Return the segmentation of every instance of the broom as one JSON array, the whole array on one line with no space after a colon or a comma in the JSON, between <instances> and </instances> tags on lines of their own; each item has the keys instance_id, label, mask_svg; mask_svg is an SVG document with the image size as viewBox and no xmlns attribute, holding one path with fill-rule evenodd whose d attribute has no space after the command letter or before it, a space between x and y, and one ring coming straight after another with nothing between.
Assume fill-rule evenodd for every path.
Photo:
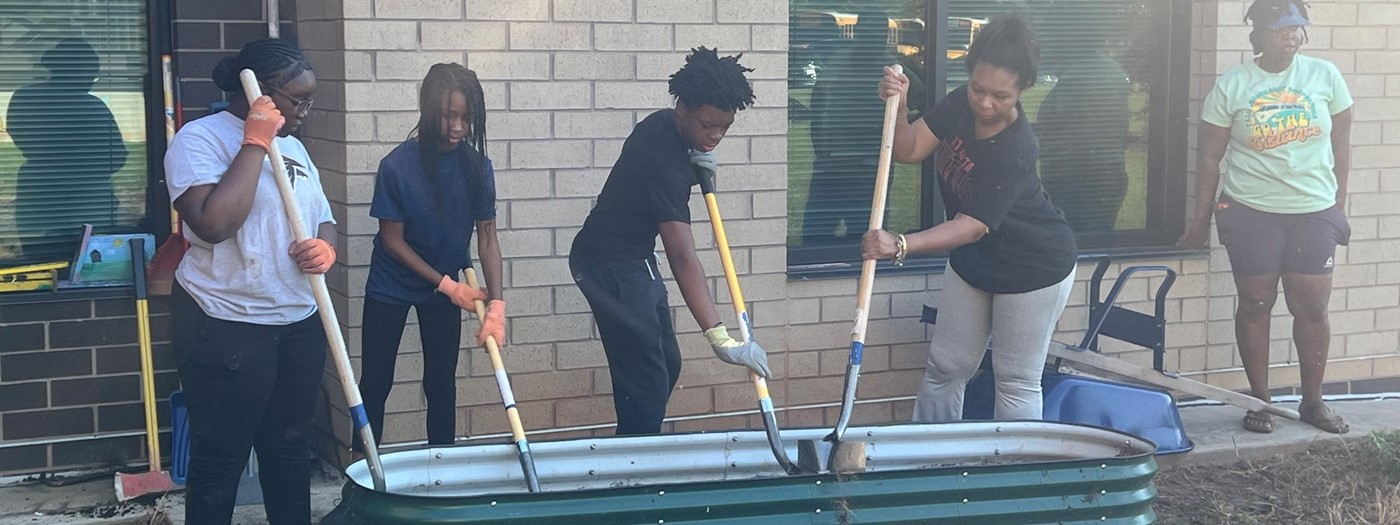
<instances>
[{"instance_id":1,"label":"broom","mask_svg":"<svg viewBox=\"0 0 1400 525\"><path fill-rule=\"evenodd\" d=\"M172 204L170 209L171 223L171 233L156 251L146 272L146 279L149 293L154 295L169 296L173 285L174 273L190 243L182 236L180 219ZM164 95L165 129L167 148L173 140L177 126L174 104L174 86L171 55L166 54L161 56Z\"/></svg>"}]
</instances>

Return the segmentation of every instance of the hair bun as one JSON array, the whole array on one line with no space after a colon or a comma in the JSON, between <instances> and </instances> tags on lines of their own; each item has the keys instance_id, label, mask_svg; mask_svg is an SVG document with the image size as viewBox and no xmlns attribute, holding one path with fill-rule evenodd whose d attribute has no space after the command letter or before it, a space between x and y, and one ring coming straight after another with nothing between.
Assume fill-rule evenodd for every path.
<instances>
[{"instance_id":1,"label":"hair bun","mask_svg":"<svg viewBox=\"0 0 1400 525\"><path fill-rule=\"evenodd\" d=\"M238 75L239 71L234 66L232 57L223 57L214 68L211 76L216 86L225 92L233 92L237 93L242 91L242 87Z\"/></svg>"}]
</instances>

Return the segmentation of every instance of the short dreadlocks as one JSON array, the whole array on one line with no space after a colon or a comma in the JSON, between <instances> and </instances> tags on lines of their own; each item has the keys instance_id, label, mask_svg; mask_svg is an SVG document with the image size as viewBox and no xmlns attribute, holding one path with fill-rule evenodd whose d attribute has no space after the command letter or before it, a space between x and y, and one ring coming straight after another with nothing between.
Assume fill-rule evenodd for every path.
<instances>
[{"instance_id":1,"label":"short dreadlocks","mask_svg":"<svg viewBox=\"0 0 1400 525\"><path fill-rule=\"evenodd\" d=\"M744 74L755 70L740 65L738 61L742 55L719 57L716 49L700 47L692 49L691 54L686 57L686 65L669 77L669 93L688 108L698 108L708 104L726 112L742 110L754 103L754 92Z\"/></svg>"}]
</instances>

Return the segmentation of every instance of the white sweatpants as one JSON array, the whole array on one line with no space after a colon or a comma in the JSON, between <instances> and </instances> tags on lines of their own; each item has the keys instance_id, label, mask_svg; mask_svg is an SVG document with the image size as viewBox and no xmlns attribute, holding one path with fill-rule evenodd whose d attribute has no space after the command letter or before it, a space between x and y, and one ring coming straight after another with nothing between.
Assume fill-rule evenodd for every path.
<instances>
[{"instance_id":1,"label":"white sweatpants","mask_svg":"<svg viewBox=\"0 0 1400 525\"><path fill-rule=\"evenodd\" d=\"M1075 270L1057 284L1020 294L996 294L983 291L968 284L949 266L945 274L942 291L938 294L939 318L933 329L927 366L915 404L913 420L917 422L941 422L962 420L965 386L976 372L990 343L996 388L995 419L1042 419L1041 378L1052 334L1069 296L1075 277Z\"/></svg>"}]
</instances>

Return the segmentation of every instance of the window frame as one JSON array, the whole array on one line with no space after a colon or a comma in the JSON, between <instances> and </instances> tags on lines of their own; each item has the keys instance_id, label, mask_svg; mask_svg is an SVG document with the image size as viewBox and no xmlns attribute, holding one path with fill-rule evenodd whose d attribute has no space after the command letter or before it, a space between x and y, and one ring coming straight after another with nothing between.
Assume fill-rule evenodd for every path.
<instances>
[{"instance_id":1,"label":"window frame","mask_svg":"<svg viewBox=\"0 0 1400 525\"><path fill-rule=\"evenodd\" d=\"M1120 257L1175 255L1195 253L1176 249L1174 243L1185 227L1187 211L1191 65L1190 56L1192 30L1191 3L1187 0L1169 0L1148 3L1155 17L1169 21L1153 41L1167 51L1155 60L1148 81L1155 95L1149 107L1146 188L1146 229L1075 234L1081 260L1110 254ZM858 274L861 267L857 249L850 246L811 248L798 247L799 256L794 257L794 246L788 246L787 273L792 280L845 277ZM924 19L940 21L927 23L925 47L929 57L945 57L947 48L948 0L926 0ZM943 212L931 156L921 167L920 198L920 228L929 228L942 221ZM881 272L910 273L937 273L943 271L947 263L947 253L913 255L903 267L897 269L886 260L877 265ZM926 90L925 107L933 107L946 90L948 72L942 60L928 59L928 86L946 86L944 90L931 87Z\"/></svg>"}]
</instances>

